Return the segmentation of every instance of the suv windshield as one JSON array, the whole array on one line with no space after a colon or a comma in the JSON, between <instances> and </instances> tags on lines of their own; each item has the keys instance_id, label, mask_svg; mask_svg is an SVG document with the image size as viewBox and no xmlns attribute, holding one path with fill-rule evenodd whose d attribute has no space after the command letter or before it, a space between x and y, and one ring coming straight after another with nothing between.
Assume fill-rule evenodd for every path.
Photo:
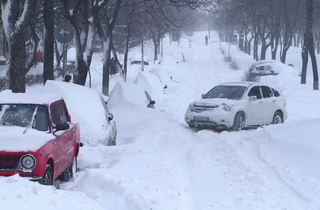
<instances>
[{"instance_id":1,"label":"suv windshield","mask_svg":"<svg viewBox=\"0 0 320 210\"><path fill-rule=\"evenodd\" d=\"M0 104L0 126L14 126L27 127L31 123L33 119L32 118L36 109L36 107L38 107L36 112L35 119L32 125L32 128L43 131L48 131L49 129L49 121L47 108L45 105L15 104Z\"/></svg>"},{"instance_id":2,"label":"suv windshield","mask_svg":"<svg viewBox=\"0 0 320 210\"><path fill-rule=\"evenodd\" d=\"M235 100L239 100L242 96L247 88L248 87L240 86L236 86L218 85L220 86L216 86L203 96L203 98L223 98Z\"/></svg>"}]
</instances>

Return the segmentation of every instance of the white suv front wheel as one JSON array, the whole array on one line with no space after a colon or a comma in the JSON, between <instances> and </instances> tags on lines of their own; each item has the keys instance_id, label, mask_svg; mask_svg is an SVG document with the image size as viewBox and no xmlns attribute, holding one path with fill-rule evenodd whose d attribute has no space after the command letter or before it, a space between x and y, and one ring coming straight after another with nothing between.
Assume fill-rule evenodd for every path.
<instances>
[{"instance_id":1,"label":"white suv front wheel","mask_svg":"<svg viewBox=\"0 0 320 210\"><path fill-rule=\"evenodd\" d=\"M235 116L232 128L233 131L239 131L243 129L241 128L244 128L246 124L246 116L244 112L238 112Z\"/></svg>"}]
</instances>

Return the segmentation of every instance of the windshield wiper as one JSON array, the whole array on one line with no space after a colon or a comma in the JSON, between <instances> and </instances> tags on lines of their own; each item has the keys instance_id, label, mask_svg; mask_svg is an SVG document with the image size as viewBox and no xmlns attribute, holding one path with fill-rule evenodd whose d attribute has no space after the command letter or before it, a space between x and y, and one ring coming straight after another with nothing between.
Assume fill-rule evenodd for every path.
<instances>
[{"instance_id":1,"label":"windshield wiper","mask_svg":"<svg viewBox=\"0 0 320 210\"><path fill-rule=\"evenodd\" d=\"M26 128L23 133L24 134L25 134L27 130L31 127L34 122L36 114L37 114L38 106L36 106L32 116L31 121Z\"/></svg>"}]
</instances>

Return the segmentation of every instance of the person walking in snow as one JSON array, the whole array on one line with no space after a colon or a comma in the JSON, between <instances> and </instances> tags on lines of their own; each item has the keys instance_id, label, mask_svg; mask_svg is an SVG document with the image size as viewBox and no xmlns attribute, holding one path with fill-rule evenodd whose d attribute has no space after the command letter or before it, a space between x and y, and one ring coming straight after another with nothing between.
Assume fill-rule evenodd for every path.
<instances>
[{"instance_id":1,"label":"person walking in snow","mask_svg":"<svg viewBox=\"0 0 320 210\"><path fill-rule=\"evenodd\" d=\"M208 45L208 36L206 34L205 39L205 45Z\"/></svg>"},{"instance_id":2,"label":"person walking in snow","mask_svg":"<svg viewBox=\"0 0 320 210\"><path fill-rule=\"evenodd\" d=\"M116 62L114 58L112 57L110 60L110 71L111 69L110 73L111 75L116 74Z\"/></svg>"}]
</instances>

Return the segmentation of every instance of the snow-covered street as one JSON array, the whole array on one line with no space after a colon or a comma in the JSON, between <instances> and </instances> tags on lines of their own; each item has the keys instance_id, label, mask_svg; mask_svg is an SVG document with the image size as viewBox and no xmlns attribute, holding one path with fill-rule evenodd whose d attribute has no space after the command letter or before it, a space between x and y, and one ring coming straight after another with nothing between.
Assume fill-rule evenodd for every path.
<instances>
[{"instance_id":1,"label":"snow-covered street","mask_svg":"<svg viewBox=\"0 0 320 210\"><path fill-rule=\"evenodd\" d=\"M217 84L230 81L240 81L248 67L254 62L251 57L238 50L236 45L231 45L230 54L239 62L241 70L230 69L224 58L221 49L228 53L228 43L220 43L217 34L213 32L206 47L204 38L207 32L196 32L193 37L184 37L179 44L175 42L170 43L167 36L164 41L164 59L160 64L152 62L152 48L148 53L151 65L145 67L144 75L157 67L169 72L172 77L164 85L168 86L164 94L162 89L155 88L150 95L156 102L154 110L141 105L121 101L109 107L114 116L118 129L117 146L107 147L103 145L93 146L87 145L81 148L78 160L79 171L71 181L64 183L56 183L59 189L34 183L18 176L8 177L0 177L0 209L62 209L90 210L208 210L212 209L231 210L271 210L297 210L306 209L313 210L320 209L320 158L320 92L312 90L312 77L310 68L306 85L300 85L300 78L298 72L301 68L301 58L297 57L301 50L293 48L288 51L288 63L293 64L296 70L290 69L275 76L266 77L261 80L278 85L287 99L288 120L283 124L266 126L253 130L234 132L225 131L220 133L209 130L192 130L184 121L184 115L188 105ZM102 65L100 55L95 55L91 69L93 88L101 91L101 77ZM127 83L133 83L140 70L140 65L129 65ZM110 80L111 90L122 78L114 74ZM30 91L40 90L42 86L34 86L26 89ZM178 56L184 55L185 62L177 62Z\"/></svg>"}]
</instances>

